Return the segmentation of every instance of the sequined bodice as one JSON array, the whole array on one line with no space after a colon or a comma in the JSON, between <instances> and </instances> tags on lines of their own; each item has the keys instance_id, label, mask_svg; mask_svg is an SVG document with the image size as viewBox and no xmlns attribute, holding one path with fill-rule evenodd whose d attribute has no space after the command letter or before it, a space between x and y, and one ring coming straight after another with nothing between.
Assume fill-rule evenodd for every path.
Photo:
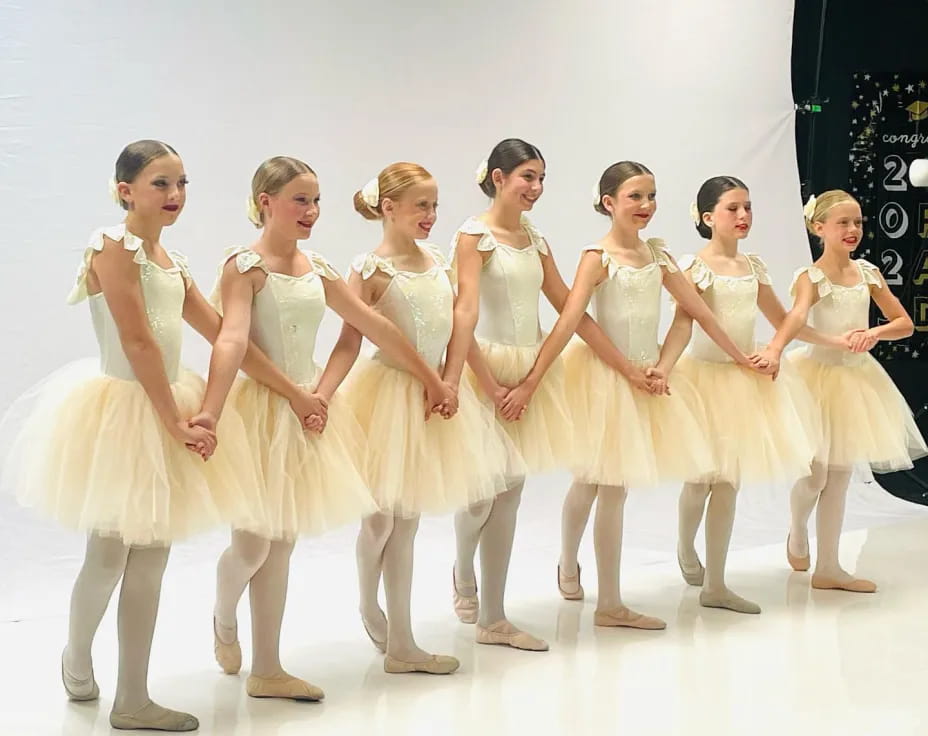
<instances>
[{"instance_id":1,"label":"sequined bodice","mask_svg":"<svg viewBox=\"0 0 928 736\"><path fill-rule=\"evenodd\" d=\"M544 275L542 260L547 254L547 247L543 238L527 219L523 218L522 225L529 238L529 245L520 249L498 242L486 223L471 217L454 235L452 250L460 234L473 234L481 236L477 246L478 251L489 254L482 268L480 284L480 311L475 333L482 340L510 345L523 346L537 345L542 336L539 317L539 302Z\"/></svg>"},{"instance_id":2,"label":"sequined bodice","mask_svg":"<svg viewBox=\"0 0 928 736\"><path fill-rule=\"evenodd\" d=\"M105 375L126 380L137 380L134 372L121 344L117 325L102 293L90 295L87 290L87 277L93 256L104 249L104 236L123 245L125 249L133 252L133 260L138 264L141 290L149 326L162 355L165 372L169 381L174 382L179 374L183 327L183 310L189 273L183 255L173 251L169 252L173 267L164 268L148 260L142 245L142 240L126 230L124 224L100 229L94 232L85 251L75 284L67 301L73 304L88 298L94 329L100 352L100 368Z\"/></svg>"},{"instance_id":3,"label":"sequined bodice","mask_svg":"<svg viewBox=\"0 0 928 736\"><path fill-rule=\"evenodd\" d=\"M603 266L607 269L607 278L596 287L592 300L593 317L615 345L629 360L641 364L655 364L659 357L659 346L660 302L663 276L662 267L676 270L659 241L650 239L647 244L651 252L652 262L642 267L633 267L619 263L598 246L594 245L583 249L601 252Z\"/></svg>"},{"instance_id":4,"label":"sequined bodice","mask_svg":"<svg viewBox=\"0 0 928 736\"><path fill-rule=\"evenodd\" d=\"M817 290L819 300L810 308L809 325L824 334L839 335L852 330L869 328L870 286L882 287L877 267L863 260L855 260L861 279L853 287L832 283L818 267L812 266L800 269L794 278L794 283L803 272L807 273ZM820 345L812 345L808 349L811 356L823 362L852 365L867 361L869 353L851 353L847 351Z\"/></svg>"},{"instance_id":5,"label":"sequined bodice","mask_svg":"<svg viewBox=\"0 0 928 736\"><path fill-rule=\"evenodd\" d=\"M405 271L395 268L390 260L370 253L358 257L351 267L366 279L378 270L390 277L390 281L374 308L395 324L413 345L426 362L437 369L441 364L452 332L453 320L454 294L448 274L448 265L435 246L429 244L421 246L434 261L434 266L423 273ZM386 355L378 351L374 358L397 368Z\"/></svg>"},{"instance_id":6,"label":"sequined bodice","mask_svg":"<svg viewBox=\"0 0 928 736\"><path fill-rule=\"evenodd\" d=\"M306 274L295 276L270 271L259 254L252 250L242 247L230 249L226 254L223 265L234 257L237 269L241 274L252 268L258 268L266 274L264 286L256 293L252 305L250 338L295 384L306 385L313 381L318 371L314 356L317 334L326 309L325 290L321 278L339 279L337 272L317 253L305 253L312 269Z\"/></svg>"},{"instance_id":7,"label":"sequined bodice","mask_svg":"<svg viewBox=\"0 0 928 736\"><path fill-rule=\"evenodd\" d=\"M751 272L743 276L729 276L717 274L698 256L680 260L688 266L694 282L722 328L743 353L750 354L755 350L755 333L759 284L770 284L766 267L758 256L746 253ZM698 323L693 325L693 334L689 355L701 360L713 362L732 362L732 358L713 341Z\"/></svg>"}]
</instances>

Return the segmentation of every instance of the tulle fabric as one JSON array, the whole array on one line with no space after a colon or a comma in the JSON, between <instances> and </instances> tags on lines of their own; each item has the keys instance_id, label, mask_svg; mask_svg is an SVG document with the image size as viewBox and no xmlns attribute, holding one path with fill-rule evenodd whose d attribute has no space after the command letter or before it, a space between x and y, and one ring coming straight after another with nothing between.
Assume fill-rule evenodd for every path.
<instances>
[{"instance_id":1,"label":"tulle fabric","mask_svg":"<svg viewBox=\"0 0 928 736\"><path fill-rule=\"evenodd\" d=\"M246 443L245 428L235 411L226 411L217 429L219 443L216 453L206 462L169 434L140 383L102 375L91 360L66 365L14 403L4 418L2 432L6 451L1 485L14 492L22 505L34 508L68 528L120 538L127 545L167 544L225 523L256 532L261 526L260 510L256 501L257 475L249 457L241 455L240 448ZM181 417L190 417L200 409L205 388L202 378L182 368L171 388Z\"/></svg>"}]
</instances>

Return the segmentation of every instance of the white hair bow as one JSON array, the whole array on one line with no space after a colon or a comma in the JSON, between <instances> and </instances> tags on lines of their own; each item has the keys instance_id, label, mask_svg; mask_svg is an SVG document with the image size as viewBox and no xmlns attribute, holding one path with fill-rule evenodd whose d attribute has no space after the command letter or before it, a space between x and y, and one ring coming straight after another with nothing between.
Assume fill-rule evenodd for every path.
<instances>
[{"instance_id":1,"label":"white hair bow","mask_svg":"<svg viewBox=\"0 0 928 736\"><path fill-rule=\"evenodd\" d=\"M475 180L478 185L484 182L488 174L488 160L484 159L480 164L477 169L475 173Z\"/></svg>"},{"instance_id":2,"label":"white hair bow","mask_svg":"<svg viewBox=\"0 0 928 736\"><path fill-rule=\"evenodd\" d=\"M246 211L248 219L257 227L261 227L262 224L261 219L261 213L253 196L249 195L246 201Z\"/></svg>"},{"instance_id":3,"label":"white hair bow","mask_svg":"<svg viewBox=\"0 0 928 736\"><path fill-rule=\"evenodd\" d=\"M698 225L701 220L701 214L697 205L694 201L690 206L689 212L690 216L694 223Z\"/></svg>"},{"instance_id":4,"label":"white hair bow","mask_svg":"<svg viewBox=\"0 0 928 736\"><path fill-rule=\"evenodd\" d=\"M379 185L379 181L378 177L374 177L361 189L361 198L369 207L374 208L378 205L380 197Z\"/></svg>"},{"instance_id":5,"label":"white hair bow","mask_svg":"<svg viewBox=\"0 0 928 736\"><path fill-rule=\"evenodd\" d=\"M118 191L118 184L115 179L115 177L111 177L109 181L109 193L114 202L119 205L122 205L122 201Z\"/></svg>"},{"instance_id":6,"label":"white hair bow","mask_svg":"<svg viewBox=\"0 0 928 736\"><path fill-rule=\"evenodd\" d=\"M803 208L803 212L804 216L807 221L811 222L814 215L817 203L817 198L813 193L809 198Z\"/></svg>"}]
</instances>

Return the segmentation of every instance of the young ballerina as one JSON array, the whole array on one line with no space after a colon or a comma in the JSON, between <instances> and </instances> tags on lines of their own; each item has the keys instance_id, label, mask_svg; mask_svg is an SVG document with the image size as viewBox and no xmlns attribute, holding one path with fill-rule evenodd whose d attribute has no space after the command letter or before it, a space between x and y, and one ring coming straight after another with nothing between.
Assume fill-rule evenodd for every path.
<instances>
[{"instance_id":1,"label":"young ballerina","mask_svg":"<svg viewBox=\"0 0 928 736\"><path fill-rule=\"evenodd\" d=\"M506 139L497 144L477 173L478 187L493 200L487 212L467 220L453 236L451 257L458 285L452 353L462 358L466 352L472 380L498 412L499 419L524 458L529 472L543 472L567 466L571 457L573 430L560 360L527 392L524 382L537 357L544 337L539 322L539 298L542 294L560 312L569 294L545 239L526 217L544 191L545 161L539 149L520 139ZM456 560L453 572L453 606L463 623L476 623L476 642L539 651L547 650L548 644L509 623L504 610L504 595L524 477L512 477L497 498L461 510L455 517ZM646 387L646 375L623 356L594 321L584 314L577 325L578 334L591 345L599 357L638 387ZM456 384L464 367L462 361L448 360L444 377ZM480 546L482 602L479 598L473 557Z\"/></svg>"},{"instance_id":2,"label":"young ballerina","mask_svg":"<svg viewBox=\"0 0 928 736\"><path fill-rule=\"evenodd\" d=\"M455 396L394 325L362 302L320 254L299 250L298 241L308 239L319 216L319 182L311 167L296 159L279 155L262 163L254 175L248 204L251 221L262 232L254 245L229 249L220 270L219 299L223 314L222 327L213 351L203 414L213 420L218 418L247 348L249 337L281 368L306 399L305 408L290 412L287 398L248 378L237 383L230 401L248 426L248 440L259 474L263 527L258 533L236 527L218 565L214 633L215 658L227 674L239 672L242 653L237 639L236 606L246 586L250 589L253 643L252 668L245 687L249 696L322 700L322 690L284 671L279 660L279 640L287 590L290 558L297 535L316 534L365 517L377 508L356 466L362 459L363 436L348 405L335 392L342 380L320 381L321 370L314 361L316 335L327 305L419 379L411 384L425 387L428 405L446 411Z\"/></svg>"},{"instance_id":3,"label":"young ballerina","mask_svg":"<svg viewBox=\"0 0 928 736\"><path fill-rule=\"evenodd\" d=\"M688 354L681 359L675 373L687 377L695 386L705 405L707 417L706 431L713 448L715 467L709 482L686 482L680 495L678 559L682 575L688 584L702 587L699 598L703 606L757 614L761 607L733 593L725 583L725 567L735 514L737 493L741 484L791 481L806 474L818 440L818 425L811 397L793 371L780 372L779 359L768 352L756 354L755 326L758 308L776 328L784 321L786 311L774 293L765 263L755 253L740 254L738 243L749 235L752 223L752 206L747 185L732 176L713 177L702 184L691 212L698 233L710 242L697 255L683 257L679 264L735 343L769 376L742 370L717 349L698 329ZM689 342L693 323L685 309L678 309L668 334L658 371L669 372ZM695 551L695 536L706 512L706 568ZM835 345L835 339L806 329L801 339Z\"/></svg>"},{"instance_id":4,"label":"young ballerina","mask_svg":"<svg viewBox=\"0 0 928 736\"><path fill-rule=\"evenodd\" d=\"M3 483L15 487L22 504L38 507L62 524L88 533L85 558L71 597L68 643L62 655L62 680L70 700L95 700L99 695L91 660L92 642L116 585L122 579L118 610L119 663L117 684L110 721L114 729L196 730L197 718L153 704L147 689L148 666L162 579L172 541L222 523L256 524L255 510L246 487L255 474L251 465L223 447L204 465L216 447L215 433L188 423L203 398L203 380L179 366L183 319L207 337L214 338L219 321L192 281L183 256L160 246L161 231L175 222L185 206L187 177L175 149L160 141L144 140L129 144L117 158L111 189L115 200L127 212L124 224L97 229L86 248L69 304L88 300L100 353L100 372L93 376L65 369L42 388L37 405L12 448ZM245 442L240 420L230 414L219 428L219 435L233 448Z\"/></svg>"},{"instance_id":5,"label":"young ballerina","mask_svg":"<svg viewBox=\"0 0 928 736\"><path fill-rule=\"evenodd\" d=\"M419 384L388 356L378 354L358 367L347 396L369 440L366 464L368 484L374 493L381 511L363 522L357 545L362 622L376 648L386 653L384 668L387 673L422 672L445 675L459 669L455 657L429 654L418 647L412 635L410 611L414 540L420 513L450 512L493 496L504 483L504 474L520 470L514 448L467 385L448 387L459 392L456 413L446 421L426 421ZM447 349L447 363L456 359L453 349L466 351L467 345L448 346L453 327L454 297L446 262L434 245L415 243L427 237L436 219L437 185L429 173L416 163L394 163L386 168L353 197L355 209L366 219L383 221L383 237L376 249L354 260L348 286L402 330L430 366L440 369ZM361 334L346 322L320 386L339 382L359 356ZM387 616L377 603L381 573L386 594Z\"/></svg>"},{"instance_id":6,"label":"young ballerina","mask_svg":"<svg viewBox=\"0 0 928 736\"><path fill-rule=\"evenodd\" d=\"M839 564L839 542L852 466L866 462L878 473L912 467L912 461L928 452L907 404L883 368L868 353L878 341L903 339L913 333L913 322L885 282L877 267L865 260L850 258L863 238L862 214L858 202L843 190L831 190L809 200L804 211L808 230L822 242L822 255L811 265L798 270L791 288L795 304L766 351L774 361L811 314L811 324L834 340L834 346L818 345L790 354L790 363L807 384L817 403L821 418L823 443L808 476L795 484L791 496L791 526L787 544L787 559L794 570L805 571L811 567L807 528L810 515L816 508L817 556L811 587L865 593L876 592L876 583L850 575ZM869 311L871 298L887 320L885 324L869 328Z\"/></svg>"},{"instance_id":7,"label":"young ballerina","mask_svg":"<svg viewBox=\"0 0 928 736\"><path fill-rule=\"evenodd\" d=\"M624 506L628 486L653 486L663 482L706 477L712 468L712 456L703 431L704 413L694 387L684 379L676 379L670 392L665 374L657 366L663 356L658 340L662 286L699 321L734 361L748 366L748 358L738 349L679 271L674 260L660 239L641 240L640 233L650 222L657 208L655 181L652 172L639 162L621 161L605 169L595 189L594 209L612 220L610 230L600 241L583 249L575 280L560 316L520 389L532 389L568 342L592 298L596 322L645 380L637 385L600 360L588 346L576 342L565 357L569 403L572 409L575 440L571 466L576 476L564 503L558 585L563 598L578 600L585 595L579 581L578 548L594 499L597 505L594 534L599 590L594 622L596 626L664 629L665 621L627 609L622 600L619 585Z\"/></svg>"}]
</instances>

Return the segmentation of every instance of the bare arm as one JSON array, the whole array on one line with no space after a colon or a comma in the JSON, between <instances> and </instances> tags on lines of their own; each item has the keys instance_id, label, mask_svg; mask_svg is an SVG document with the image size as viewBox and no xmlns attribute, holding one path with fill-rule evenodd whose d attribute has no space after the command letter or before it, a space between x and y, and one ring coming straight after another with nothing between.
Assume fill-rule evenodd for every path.
<instances>
[{"instance_id":1,"label":"bare arm","mask_svg":"<svg viewBox=\"0 0 928 736\"><path fill-rule=\"evenodd\" d=\"M806 272L798 277L795 286L795 294L793 307L782 319L776 333L764 352L777 361L782 351L789 342L796 337L807 322L809 311L818 299L817 290Z\"/></svg>"},{"instance_id":2,"label":"bare arm","mask_svg":"<svg viewBox=\"0 0 928 736\"><path fill-rule=\"evenodd\" d=\"M201 455L208 457L215 448L215 434L202 428L191 428L179 413L164 366L163 356L149 324L139 278L139 266L133 261L134 255L121 244L105 238L103 250L95 255L91 264L117 328L121 345L134 374L149 398L157 414L172 437L191 447L198 447Z\"/></svg>"},{"instance_id":3,"label":"bare arm","mask_svg":"<svg viewBox=\"0 0 928 736\"><path fill-rule=\"evenodd\" d=\"M686 279L680 271L672 271L664 269L663 278L664 286L677 302L678 310L682 308L705 330L706 334L724 350L738 364L750 367L751 365L748 359L722 329L715 316L691 282Z\"/></svg>"},{"instance_id":4,"label":"bare arm","mask_svg":"<svg viewBox=\"0 0 928 736\"><path fill-rule=\"evenodd\" d=\"M321 394L326 400L330 400L349 373L359 355L363 337L361 333L347 321L343 321L342 327L338 340L331 353L317 387L317 392ZM359 274L352 271L347 282L347 288L366 303L368 299L364 295L364 282Z\"/></svg>"},{"instance_id":5,"label":"bare arm","mask_svg":"<svg viewBox=\"0 0 928 736\"><path fill-rule=\"evenodd\" d=\"M870 290L872 298L888 322L872 328L867 331L878 340L895 340L907 338L913 334L914 328L914 323L898 299L889 289L882 275L880 275L881 287L875 287L871 286Z\"/></svg>"},{"instance_id":6,"label":"bare arm","mask_svg":"<svg viewBox=\"0 0 928 736\"><path fill-rule=\"evenodd\" d=\"M693 319L688 312L678 306L674 310L674 318L664 340L658 362L655 368L664 378L668 377L691 340ZM683 277L695 289L690 272L682 271Z\"/></svg>"},{"instance_id":7,"label":"bare arm","mask_svg":"<svg viewBox=\"0 0 928 736\"><path fill-rule=\"evenodd\" d=\"M570 340L587 307L596 285L603 279L604 273L600 255L595 252L586 252L581 258L574 282L558 319L542 346L532 368L519 386L508 393L502 404L501 411L504 418L510 421L518 419L525 410L531 397L545 373Z\"/></svg>"},{"instance_id":8,"label":"bare arm","mask_svg":"<svg viewBox=\"0 0 928 736\"><path fill-rule=\"evenodd\" d=\"M472 349L479 353L479 349L474 346L474 331L479 315L479 299L480 279L483 262L481 254L476 248L481 236L469 234L460 234L455 249L455 257L457 266L457 293L454 306L453 328L447 351L443 379L455 388L459 386L464 364L468 358Z\"/></svg>"},{"instance_id":9,"label":"bare arm","mask_svg":"<svg viewBox=\"0 0 928 736\"><path fill-rule=\"evenodd\" d=\"M789 314L782 304L771 286L766 284L759 284L757 303L761 311L770 323L776 330L780 329ZM808 308L801 327L793 339L797 339L812 344L823 345L831 347L846 347L842 340L837 336L823 334L806 324ZM780 352L789 344L790 339L779 348ZM795 324L791 324L790 330L795 329Z\"/></svg>"},{"instance_id":10,"label":"bare arm","mask_svg":"<svg viewBox=\"0 0 928 736\"><path fill-rule=\"evenodd\" d=\"M635 367L609 338L596 321L587 314L585 308L575 331L603 362L627 377L632 373ZM541 256L544 270L544 280L542 284L542 290L548 300L559 313L563 310L570 292L560 273L554 260L553 254L549 247L548 256Z\"/></svg>"}]
</instances>

